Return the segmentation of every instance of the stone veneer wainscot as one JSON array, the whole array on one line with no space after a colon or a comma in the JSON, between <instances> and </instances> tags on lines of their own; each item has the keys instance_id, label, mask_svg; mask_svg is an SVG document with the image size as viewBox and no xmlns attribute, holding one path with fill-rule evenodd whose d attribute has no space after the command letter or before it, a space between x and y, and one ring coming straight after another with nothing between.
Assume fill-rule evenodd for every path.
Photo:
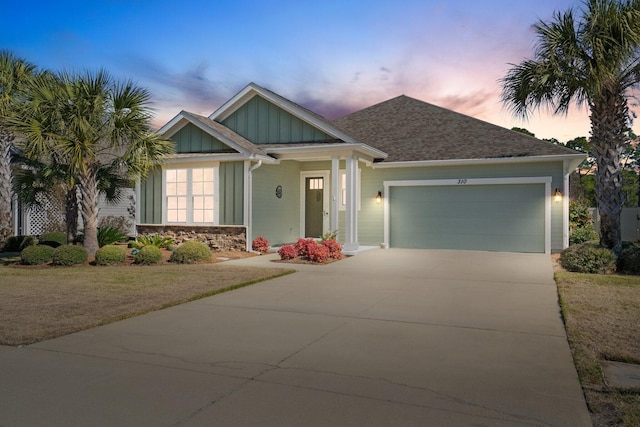
<instances>
[{"instance_id":1,"label":"stone veneer wainscot","mask_svg":"<svg viewBox=\"0 0 640 427\"><path fill-rule=\"evenodd\" d=\"M201 241L207 244L213 251L223 251L227 250L246 251L246 226L205 226L165 225L141 224L136 226L138 235L158 235L170 237L178 244L191 240Z\"/></svg>"}]
</instances>

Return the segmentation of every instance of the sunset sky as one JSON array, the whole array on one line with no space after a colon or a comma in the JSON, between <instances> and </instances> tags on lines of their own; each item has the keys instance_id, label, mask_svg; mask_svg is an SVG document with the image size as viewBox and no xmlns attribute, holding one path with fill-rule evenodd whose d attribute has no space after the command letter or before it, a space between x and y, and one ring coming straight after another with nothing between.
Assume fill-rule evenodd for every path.
<instances>
[{"instance_id":1,"label":"sunset sky","mask_svg":"<svg viewBox=\"0 0 640 427\"><path fill-rule=\"evenodd\" d=\"M567 117L553 117L544 110L526 122L512 116L500 102L500 78L504 76L510 65L532 55L534 38L531 25L540 19L548 20L554 11L581 6L580 0L417 1L355 0L309 2L304 0L259 1L255 0L171 1L132 0L58 1L7 1L1 3L0 47L43 68L72 71L105 69L119 79L132 79L152 92L156 114L155 125L162 125L182 109L208 115L249 82L254 82L331 119L387 99L403 94L509 128L516 126L527 128L541 138L554 137L562 141L589 134L588 111L573 109Z\"/></svg>"}]
</instances>

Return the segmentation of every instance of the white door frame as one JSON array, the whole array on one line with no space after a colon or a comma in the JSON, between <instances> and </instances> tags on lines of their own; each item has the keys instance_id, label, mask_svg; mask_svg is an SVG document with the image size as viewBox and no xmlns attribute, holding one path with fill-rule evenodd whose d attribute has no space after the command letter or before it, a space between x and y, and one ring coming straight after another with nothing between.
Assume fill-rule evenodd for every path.
<instances>
[{"instance_id":1,"label":"white door frame","mask_svg":"<svg viewBox=\"0 0 640 427\"><path fill-rule=\"evenodd\" d=\"M330 180L330 170L321 170L317 171L300 171L300 236L305 238L305 224L306 187L306 178L315 177L323 177L323 227L322 234L328 233L329 227L329 223L330 217L329 212L331 191Z\"/></svg>"}]
</instances>

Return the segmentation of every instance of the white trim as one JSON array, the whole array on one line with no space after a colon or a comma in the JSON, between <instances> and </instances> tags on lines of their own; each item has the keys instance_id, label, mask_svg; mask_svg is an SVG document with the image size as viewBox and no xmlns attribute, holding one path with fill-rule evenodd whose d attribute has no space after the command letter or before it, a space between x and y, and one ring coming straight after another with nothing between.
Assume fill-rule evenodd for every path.
<instances>
[{"instance_id":1,"label":"white trim","mask_svg":"<svg viewBox=\"0 0 640 427\"><path fill-rule=\"evenodd\" d=\"M390 241L390 215L389 196L391 187L426 186L463 186L486 185L530 184L545 184L545 254L551 254L551 190L552 176L541 176L539 177L522 177L500 178L465 178L433 180L410 180L384 181L384 228L383 233L384 239L383 246L389 247Z\"/></svg>"},{"instance_id":2,"label":"white trim","mask_svg":"<svg viewBox=\"0 0 640 427\"><path fill-rule=\"evenodd\" d=\"M354 143L333 143L326 144L290 147L269 147L268 144L263 144L260 148L268 154L277 154L279 159L295 160L322 159L332 158L336 156L347 156L355 154L367 156L369 163L372 163L374 159L386 158L387 154L366 144Z\"/></svg>"},{"instance_id":3,"label":"white trim","mask_svg":"<svg viewBox=\"0 0 640 427\"><path fill-rule=\"evenodd\" d=\"M137 178L135 184L135 213L134 222L135 220L134 229L134 237L137 236L137 229L136 225L140 224L141 202L141 182L140 178ZM161 170L161 180L163 180L163 173Z\"/></svg>"},{"instance_id":4,"label":"white trim","mask_svg":"<svg viewBox=\"0 0 640 427\"><path fill-rule=\"evenodd\" d=\"M339 188L338 195L338 200L337 202L339 211L346 211L346 202L344 205L342 202L342 196L343 190L345 193L345 200L346 198L346 169L341 169L339 172L339 179L338 184ZM358 167L358 174L357 185L355 189L355 195L357 207L357 211L361 211L361 183L362 169ZM344 177L345 184L344 189L342 185L343 177Z\"/></svg>"},{"instance_id":5,"label":"white trim","mask_svg":"<svg viewBox=\"0 0 640 427\"><path fill-rule=\"evenodd\" d=\"M329 228L329 221L328 208L330 205L330 180L330 171L324 170L317 171L300 171L300 236L307 237L305 231L306 227L305 220L306 190L306 178L313 177L323 177L323 227L322 234L327 233Z\"/></svg>"},{"instance_id":6,"label":"white trim","mask_svg":"<svg viewBox=\"0 0 640 427\"><path fill-rule=\"evenodd\" d=\"M340 174L339 163L340 161L338 157L332 157L331 164L332 164L331 171L331 204L330 231L337 231L339 226L339 200L341 196L339 188L340 188Z\"/></svg>"},{"instance_id":7,"label":"white trim","mask_svg":"<svg viewBox=\"0 0 640 427\"><path fill-rule=\"evenodd\" d=\"M562 196L562 205L563 213L562 217L563 225L563 250L569 246L569 205L570 175L575 167L573 163L568 160L564 160L564 168L563 170L564 174Z\"/></svg>"},{"instance_id":8,"label":"white trim","mask_svg":"<svg viewBox=\"0 0 640 427\"><path fill-rule=\"evenodd\" d=\"M168 167L162 166L161 177L161 204L162 224L173 225L200 225L204 226L213 225L219 225L220 189L219 168L219 164L208 164L197 166L190 165L188 166L174 166ZM208 222L198 223L193 223L193 213L191 191L191 187L193 183L192 178L192 170L197 168L213 168L214 178L214 218L213 223ZM167 217L166 170L175 170L178 169L187 170L187 221L183 223L181 222L168 222Z\"/></svg>"},{"instance_id":9,"label":"white trim","mask_svg":"<svg viewBox=\"0 0 640 427\"><path fill-rule=\"evenodd\" d=\"M375 163L371 166L375 169L392 168L422 167L435 166L464 166L475 165L498 164L532 163L568 160L579 163L587 157L583 154L568 154L566 155L551 155L533 156L511 157L489 158L467 159L431 160L417 161L385 162Z\"/></svg>"},{"instance_id":10,"label":"white trim","mask_svg":"<svg viewBox=\"0 0 640 427\"><path fill-rule=\"evenodd\" d=\"M346 194L345 223L345 241L343 246L345 250L350 251L357 250L359 246L358 237L358 209L356 195L357 197L357 189L359 185L359 179L358 169L359 163L357 157L353 156L345 158Z\"/></svg>"}]
</instances>

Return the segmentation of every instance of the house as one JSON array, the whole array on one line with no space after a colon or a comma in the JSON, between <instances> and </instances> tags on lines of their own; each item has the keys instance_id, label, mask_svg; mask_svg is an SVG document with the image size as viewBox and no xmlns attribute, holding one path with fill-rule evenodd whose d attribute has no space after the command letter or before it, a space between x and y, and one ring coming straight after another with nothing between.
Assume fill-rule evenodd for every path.
<instances>
[{"instance_id":1,"label":"house","mask_svg":"<svg viewBox=\"0 0 640 427\"><path fill-rule=\"evenodd\" d=\"M318 237L335 230L347 253L369 246L547 253L568 247L568 197L568 176L584 158L583 154L402 95L332 121L252 82L207 118L183 110L159 131L176 142L176 154L136 187L138 233L192 233L211 242L232 238L249 248L251 240L262 234L274 246L296 241L300 237Z\"/></svg>"}]
</instances>

